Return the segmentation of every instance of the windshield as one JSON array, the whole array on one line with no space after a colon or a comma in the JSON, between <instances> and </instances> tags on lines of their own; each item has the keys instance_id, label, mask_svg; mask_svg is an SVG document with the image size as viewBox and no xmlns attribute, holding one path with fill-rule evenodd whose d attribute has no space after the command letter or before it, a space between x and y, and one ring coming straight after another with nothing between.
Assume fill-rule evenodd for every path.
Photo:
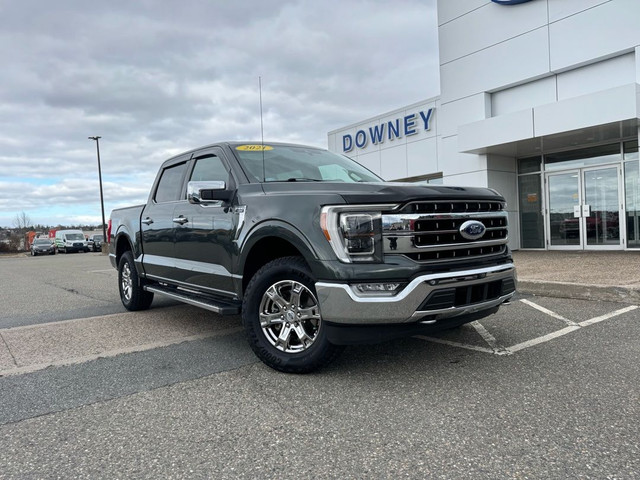
<instances>
[{"instance_id":1,"label":"windshield","mask_svg":"<svg viewBox=\"0 0 640 480\"><path fill-rule=\"evenodd\" d=\"M84 240L84 236L82 234L78 233L74 233L70 234L66 234L66 239L69 240Z\"/></svg>"},{"instance_id":2,"label":"windshield","mask_svg":"<svg viewBox=\"0 0 640 480\"><path fill-rule=\"evenodd\" d=\"M36 245L51 245L51 241L48 239L36 239L34 243Z\"/></svg>"},{"instance_id":3,"label":"windshield","mask_svg":"<svg viewBox=\"0 0 640 480\"><path fill-rule=\"evenodd\" d=\"M94 235L93 237L93 241L101 241L103 240L103 236L101 235Z\"/></svg>"},{"instance_id":4,"label":"windshield","mask_svg":"<svg viewBox=\"0 0 640 480\"><path fill-rule=\"evenodd\" d=\"M315 181L338 182L382 182L383 180L359 164L347 157L330 152L326 150L310 147L282 145L237 145L233 149L243 169L251 181L277 182L288 181Z\"/></svg>"}]
</instances>

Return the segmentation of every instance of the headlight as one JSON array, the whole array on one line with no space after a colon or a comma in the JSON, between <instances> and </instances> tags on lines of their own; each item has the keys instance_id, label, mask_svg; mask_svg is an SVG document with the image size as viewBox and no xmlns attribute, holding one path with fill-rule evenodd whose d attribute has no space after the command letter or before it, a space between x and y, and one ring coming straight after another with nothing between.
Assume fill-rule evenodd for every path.
<instances>
[{"instance_id":1,"label":"headlight","mask_svg":"<svg viewBox=\"0 0 640 480\"><path fill-rule=\"evenodd\" d=\"M345 263L360 262L382 262L382 235L381 212L373 209L390 207L386 206L349 206L323 207L321 214L321 227L338 258Z\"/></svg>"},{"instance_id":2,"label":"headlight","mask_svg":"<svg viewBox=\"0 0 640 480\"><path fill-rule=\"evenodd\" d=\"M375 239L374 218L380 219L380 214L375 214L363 213L361 214L344 214L340 215L340 226L346 249L349 255L373 255L375 252Z\"/></svg>"}]
</instances>

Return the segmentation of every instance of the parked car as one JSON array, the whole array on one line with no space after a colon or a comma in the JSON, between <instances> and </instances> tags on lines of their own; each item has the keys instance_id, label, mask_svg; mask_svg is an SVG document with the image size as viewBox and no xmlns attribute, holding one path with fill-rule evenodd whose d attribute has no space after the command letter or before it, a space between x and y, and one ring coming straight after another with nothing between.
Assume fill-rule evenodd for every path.
<instances>
[{"instance_id":1,"label":"parked car","mask_svg":"<svg viewBox=\"0 0 640 480\"><path fill-rule=\"evenodd\" d=\"M103 235L99 234L100 235L96 234L97 235L93 235L89 236L87 243L89 248L94 252L96 252L101 251L102 247L103 239Z\"/></svg>"},{"instance_id":2,"label":"parked car","mask_svg":"<svg viewBox=\"0 0 640 480\"><path fill-rule=\"evenodd\" d=\"M32 256L36 256L42 254L48 254L52 255L55 254L55 249L54 245L50 239L46 238L36 238L31 245L30 250Z\"/></svg>"},{"instance_id":3,"label":"parked car","mask_svg":"<svg viewBox=\"0 0 640 480\"><path fill-rule=\"evenodd\" d=\"M56 231L55 238L55 246L58 252L62 252L67 253L76 251L87 252L89 251L89 247L82 231L70 229L71 230L62 230Z\"/></svg>"}]
</instances>

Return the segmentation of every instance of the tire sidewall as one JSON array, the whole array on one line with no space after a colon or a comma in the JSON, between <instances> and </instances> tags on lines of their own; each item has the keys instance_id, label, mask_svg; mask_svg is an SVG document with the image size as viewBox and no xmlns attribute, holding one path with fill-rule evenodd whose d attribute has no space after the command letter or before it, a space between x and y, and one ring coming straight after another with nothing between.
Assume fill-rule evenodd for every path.
<instances>
[{"instance_id":1,"label":"tire sidewall","mask_svg":"<svg viewBox=\"0 0 640 480\"><path fill-rule=\"evenodd\" d=\"M256 354L262 361L271 367L282 371L304 373L315 369L325 363L325 360L334 346L328 342L326 335L323 321L321 320L319 330L313 344L303 352L295 353L286 353L279 350L269 342L260 325L259 311L263 296L267 289L279 281L293 280L302 284L313 293L317 300L315 282L303 260L298 257L284 257L268 263L257 272L247 287L243 302L242 315L243 323L249 343Z\"/></svg>"},{"instance_id":2,"label":"tire sidewall","mask_svg":"<svg viewBox=\"0 0 640 480\"><path fill-rule=\"evenodd\" d=\"M139 279L132 253L128 251L121 256L118 266L118 288L121 301L123 305L127 310L134 311L143 310L149 308L153 298L153 293L147 292L144 290ZM132 284L132 290L130 299L127 301L124 295L122 285L122 274L125 264L128 264L131 273L130 277Z\"/></svg>"}]
</instances>

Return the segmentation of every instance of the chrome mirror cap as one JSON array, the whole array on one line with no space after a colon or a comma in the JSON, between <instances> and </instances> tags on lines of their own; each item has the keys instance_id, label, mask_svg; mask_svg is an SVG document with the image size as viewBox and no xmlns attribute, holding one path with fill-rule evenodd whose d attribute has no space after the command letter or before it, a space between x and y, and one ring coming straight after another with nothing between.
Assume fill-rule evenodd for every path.
<instances>
[{"instance_id":1,"label":"chrome mirror cap","mask_svg":"<svg viewBox=\"0 0 640 480\"><path fill-rule=\"evenodd\" d=\"M226 190L226 182L222 181L193 181L188 183L187 188L187 198L190 204L199 204L220 201L215 196L214 192Z\"/></svg>"}]
</instances>

